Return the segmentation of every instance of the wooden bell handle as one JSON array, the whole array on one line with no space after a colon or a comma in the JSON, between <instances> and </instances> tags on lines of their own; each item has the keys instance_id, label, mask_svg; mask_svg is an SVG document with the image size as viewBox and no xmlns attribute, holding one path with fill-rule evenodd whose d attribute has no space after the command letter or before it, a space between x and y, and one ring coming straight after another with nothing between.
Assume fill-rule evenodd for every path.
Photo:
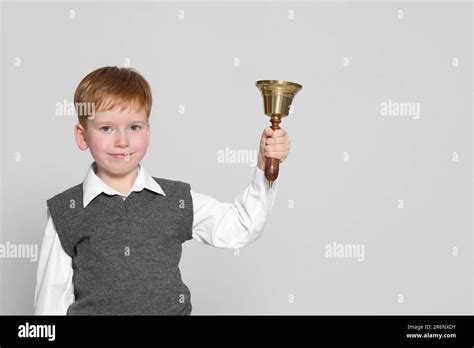
<instances>
[{"instance_id":1,"label":"wooden bell handle","mask_svg":"<svg viewBox=\"0 0 474 348\"><path fill-rule=\"evenodd\" d=\"M265 176L267 179L269 183L269 187L271 188L273 183L277 178L279 173L279 167L280 161L279 159L266 157L265 168ZM270 121L272 125L271 127L274 131L280 128L279 124L281 121L280 117L272 117Z\"/></svg>"}]
</instances>

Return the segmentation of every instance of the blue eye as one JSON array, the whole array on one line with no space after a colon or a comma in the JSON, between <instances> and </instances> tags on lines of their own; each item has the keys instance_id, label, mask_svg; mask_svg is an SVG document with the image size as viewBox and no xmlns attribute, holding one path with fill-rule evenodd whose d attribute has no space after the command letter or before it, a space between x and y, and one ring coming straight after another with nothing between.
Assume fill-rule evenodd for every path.
<instances>
[{"instance_id":1,"label":"blue eye","mask_svg":"<svg viewBox=\"0 0 474 348\"><path fill-rule=\"evenodd\" d=\"M109 126L104 126L100 128L100 130L109 129L111 129L111 127ZM106 130L105 132L107 132Z\"/></svg>"}]
</instances>

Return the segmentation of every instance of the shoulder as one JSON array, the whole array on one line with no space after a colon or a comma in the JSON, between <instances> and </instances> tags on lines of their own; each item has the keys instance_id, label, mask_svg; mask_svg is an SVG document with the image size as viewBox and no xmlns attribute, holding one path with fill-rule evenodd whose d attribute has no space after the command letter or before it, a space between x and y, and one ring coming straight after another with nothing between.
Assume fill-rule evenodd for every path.
<instances>
[{"instance_id":1,"label":"shoulder","mask_svg":"<svg viewBox=\"0 0 474 348\"><path fill-rule=\"evenodd\" d=\"M191 188L189 183L177 180L173 180L165 178L162 178L152 177L162 188L164 190L165 194L168 194L168 192L179 192L184 190L185 191L190 191L190 187Z\"/></svg>"},{"instance_id":2,"label":"shoulder","mask_svg":"<svg viewBox=\"0 0 474 348\"><path fill-rule=\"evenodd\" d=\"M80 202L82 198L82 183L65 190L47 199L47 205L50 216L53 222L62 246L68 256L73 257L74 255L74 237L72 236L70 227L72 222L78 209L73 209L77 206L81 208L82 204L75 204Z\"/></svg>"},{"instance_id":3,"label":"shoulder","mask_svg":"<svg viewBox=\"0 0 474 348\"><path fill-rule=\"evenodd\" d=\"M61 192L54 195L48 199L47 200L48 205L53 204L55 204L66 201L67 202L71 200L72 199L78 199L82 198L82 183L75 185Z\"/></svg>"}]
</instances>

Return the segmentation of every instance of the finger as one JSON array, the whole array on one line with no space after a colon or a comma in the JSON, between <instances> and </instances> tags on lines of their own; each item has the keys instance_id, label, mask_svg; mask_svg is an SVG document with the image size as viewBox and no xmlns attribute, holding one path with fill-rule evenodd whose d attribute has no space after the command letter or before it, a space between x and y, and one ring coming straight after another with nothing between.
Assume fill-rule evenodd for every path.
<instances>
[{"instance_id":1,"label":"finger","mask_svg":"<svg viewBox=\"0 0 474 348\"><path fill-rule=\"evenodd\" d=\"M263 130L265 131L263 132L265 136L269 137L273 136L274 132L274 131L271 127L267 127Z\"/></svg>"},{"instance_id":2,"label":"finger","mask_svg":"<svg viewBox=\"0 0 474 348\"><path fill-rule=\"evenodd\" d=\"M283 160L287 158L287 154L284 152L264 152L264 156L268 158L275 158L281 160Z\"/></svg>"},{"instance_id":3,"label":"finger","mask_svg":"<svg viewBox=\"0 0 474 348\"><path fill-rule=\"evenodd\" d=\"M272 137L267 139L267 144L280 143L280 144L287 143L289 144L291 141L288 135L283 135L285 136L276 137Z\"/></svg>"},{"instance_id":4,"label":"finger","mask_svg":"<svg viewBox=\"0 0 474 348\"><path fill-rule=\"evenodd\" d=\"M274 139L276 137L282 137L286 135L287 135L286 131L282 128L275 130L273 134Z\"/></svg>"},{"instance_id":5,"label":"finger","mask_svg":"<svg viewBox=\"0 0 474 348\"><path fill-rule=\"evenodd\" d=\"M286 139L285 137L280 137L276 138L268 138L266 139L266 143L267 145L276 144L281 144L285 143Z\"/></svg>"},{"instance_id":6,"label":"finger","mask_svg":"<svg viewBox=\"0 0 474 348\"><path fill-rule=\"evenodd\" d=\"M286 144L276 144L272 145L266 145L264 149L264 150L268 152L281 151L287 151L289 148L290 147Z\"/></svg>"}]
</instances>

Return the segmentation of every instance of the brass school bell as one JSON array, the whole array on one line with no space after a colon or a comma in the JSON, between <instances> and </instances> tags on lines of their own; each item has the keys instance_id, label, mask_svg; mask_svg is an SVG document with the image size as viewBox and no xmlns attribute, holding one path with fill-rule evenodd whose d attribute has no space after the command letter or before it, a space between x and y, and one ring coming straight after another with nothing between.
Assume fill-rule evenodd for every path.
<instances>
[{"instance_id":1,"label":"brass school bell","mask_svg":"<svg viewBox=\"0 0 474 348\"><path fill-rule=\"evenodd\" d=\"M298 91L302 89L302 85L292 82L277 80L260 80L255 82L263 97L265 115L270 116L271 128L274 130L280 129L281 118L288 116L290 107L294 97ZM265 176L269 182L269 186L271 189L273 182L277 179L279 172L279 160L274 158L266 158L265 169Z\"/></svg>"}]
</instances>

